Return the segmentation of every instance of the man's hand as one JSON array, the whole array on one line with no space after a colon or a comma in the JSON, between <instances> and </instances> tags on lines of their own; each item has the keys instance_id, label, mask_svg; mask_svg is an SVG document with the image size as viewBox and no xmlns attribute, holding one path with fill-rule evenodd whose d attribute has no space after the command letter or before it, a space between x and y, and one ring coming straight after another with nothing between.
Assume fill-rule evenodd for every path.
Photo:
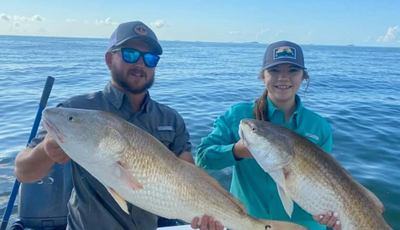
<instances>
[{"instance_id":1,"label":"man's hand","mask_svg":"<svg viewBox=\"0 0 400 230\"><path fill-rule=\"evenodd\" d=\"M211 217L206 215L204 215L201 219L200 225L198 225L199 221L199 218L197 217L194 218L191 223L191 227L194 229L207 230L222 230L225 228L217 221L213 221L215 220Z\"/></svg>"},{"instance_id":2,"label":"man's hand","mask_svg":"<svg viewBox=\"0 0 400 230\"><path fill-rule=\"evenodd\" d=\"M66 164L70 159L68 156L57 143L49 134L47 134L43 142L43 149L48 156L55 162L61 164Z\"/></svg>"},{"instance_id":3,"label":"man's hand","mask_svg":"<svg viewBox=\"0 0 400 230\"><path fill-rule=\"evenodd\" d=\"M339 220L338 219L338 213L336 212L328 212L327 214L323 215L321 215L313 216L314 220L319 223L328 227L333 228L333 230L341 230L341 224Z\"/></svg>"}]
</instances>

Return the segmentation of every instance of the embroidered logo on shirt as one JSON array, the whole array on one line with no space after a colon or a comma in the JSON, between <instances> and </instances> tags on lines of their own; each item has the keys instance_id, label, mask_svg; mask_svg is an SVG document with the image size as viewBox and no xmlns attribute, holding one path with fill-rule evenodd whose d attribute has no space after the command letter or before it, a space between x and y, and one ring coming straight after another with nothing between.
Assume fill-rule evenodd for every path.
<instances>
[{"instance_id":1,"label":"embroidered logo on shirt","mask_svg":"<svg viewBox=\"0 0 400 230\"><path fill-rule=\"evenodd\" d=\"M173 131L173 127L171 126L158 126L157 129L159 131Z\"/></svg>"},{"instance_id":2,"label":"embroidered logo on shirt","mask_svg":"<svg viewBox=\"0 0 400 230\"><path fill-rule=\"evenodd\" d=\"M312 138L318 141L319 139L319 137L314 134L308 133L304 134L308 137Z\"/></svg>"}]
</instances>

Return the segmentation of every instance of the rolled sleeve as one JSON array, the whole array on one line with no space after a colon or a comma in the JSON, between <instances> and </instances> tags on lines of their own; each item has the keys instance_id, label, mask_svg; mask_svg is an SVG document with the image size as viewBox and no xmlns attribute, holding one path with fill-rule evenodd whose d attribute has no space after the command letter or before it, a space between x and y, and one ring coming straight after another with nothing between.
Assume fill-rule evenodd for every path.
<instances>
[{"instance_id":1,"label":"rolled sleeve","mask_svg":"<svg viewBox=\"0 0 400 230\"><path fill-rule=\"evenodd\" d=\"M28 145L28 147L32 148L36 146L43 141L47 133L47 132L44 128L40 130L35 138L34 137Z\"/></svg>"}]
</instances>

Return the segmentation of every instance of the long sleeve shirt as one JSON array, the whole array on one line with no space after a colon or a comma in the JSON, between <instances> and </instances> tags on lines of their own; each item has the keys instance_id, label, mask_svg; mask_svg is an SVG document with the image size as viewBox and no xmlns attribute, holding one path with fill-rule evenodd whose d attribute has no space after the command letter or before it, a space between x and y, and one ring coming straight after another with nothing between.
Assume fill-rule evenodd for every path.
<instances>
[{"instance_id":1,"label":"long sleeve shirt","mask_svg":"<svg viewBox=\"0 0 400 230\"><path fill-rule=\"evenodd\" d=\"M273 180L257 163L254 159L243 159L238 162L235 158L232 150L235 143L240 140L238 132L240 120L247 118L254 118L253 112L255 104L254 102L234 104L226 113L218 118L214 124L214 130L207 136L201 139L196 159L196 163L200 168L217 170L233 166L231 187L230 192L244 204L247 210L250 215L257 218L288 221L300 224L307 227L312 230L325 230L326 228L313 220L312 216L304 211L296 204L294 204L294 210L291 219L286 213L279 196L276 183ZM329 153L332 151L332 133L330 125L324 118L302 106L300 98L296 95L295 99L296 103L296 109L289 121L285 123L285 117L283 112L274 106L268 97L266 101L268 108L268 120L272 123L283 126L290 129L307 138Z\"/></svg>"}]
</instances>

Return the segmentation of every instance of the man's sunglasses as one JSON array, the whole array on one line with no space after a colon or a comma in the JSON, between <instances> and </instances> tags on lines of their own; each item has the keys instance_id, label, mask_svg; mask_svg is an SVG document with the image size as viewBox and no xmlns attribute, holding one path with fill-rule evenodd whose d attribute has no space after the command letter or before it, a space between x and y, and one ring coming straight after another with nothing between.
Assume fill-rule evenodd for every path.
<instances>
[{"instance_id":1,"label":"man's sunglasses","mask_svg":"<svg viewBox=\"0 0 400 230\"><path fill-rule=\"evenodd\" d=\"M152 68L156 67L160 58L158 55L150 53L138 51L138 50L131 48L116 48L111 50L112 52L116 52L120 50L121 50L123 60L128 63L135 63L139 60L140 56L142 56L144 63L147 67Z\"/></svg>"}]
</instances>

